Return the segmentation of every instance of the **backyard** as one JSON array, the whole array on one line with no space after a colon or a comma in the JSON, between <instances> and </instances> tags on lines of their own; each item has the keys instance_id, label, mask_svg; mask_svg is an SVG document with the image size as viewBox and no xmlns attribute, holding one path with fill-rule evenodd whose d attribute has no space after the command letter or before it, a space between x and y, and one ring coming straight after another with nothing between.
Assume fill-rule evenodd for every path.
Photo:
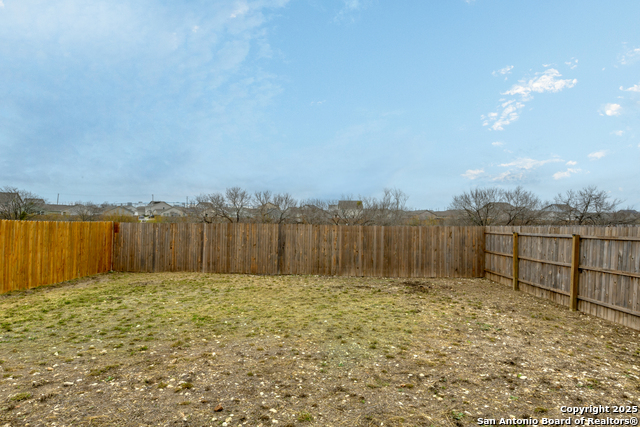
<instances>
[{"instance_id":1,"label":"backyard","mask_svg":"<svg viewBox=\"0 0 640 427\"><path fill-rule=\"evenodd\" d=\"M567 418L560 406L639 405L640 392L640 346L636 331L553 304L483 279L390 279L302 276L264 276L185 273L110 273L0 296L0 426L275 426L438 426L477 425L477 418Z\"/></svg>"}]
</instances>

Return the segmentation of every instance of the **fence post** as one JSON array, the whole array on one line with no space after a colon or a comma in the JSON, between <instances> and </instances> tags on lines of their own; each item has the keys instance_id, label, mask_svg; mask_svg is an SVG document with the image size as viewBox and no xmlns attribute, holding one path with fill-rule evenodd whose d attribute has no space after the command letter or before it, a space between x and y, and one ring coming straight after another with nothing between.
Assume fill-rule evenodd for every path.
<instances>
[{"instance_id":1,"label":"fence post","mask_svg":"<svg viewBox=\"0 0 640 427\"><path fill-rule=\"evenodd\" d=\"M513 275L513 290L519 290L519 280L518 282L519 274L519 254L518 233L514 231L513 236L513 265L512 269Z\"/></svg>"},{"instance_id":2,"label":"fence post","mask_svg":"<svg viewBox=\"0 0 640 427\"><path fill-rule=\"evenodd\" d=\"M203 228L203 235L202 262L202 273L205 273L206 269L205 270L206 264L206 257L207 237L207 232L206 234L207 228L207 224L206 222L202 224Z\"/></svg>"},{"instance_id":3,"label":"fence post","mask_svg":"<svg viewBox=\"0 0 640 427\"><path fill-rule=\"evenodd\" d=\"M570 308L573 312L577 310L578 301L579 279L579 272L580 250L580 235L574 234L572 240L571 270L570 297Z\"/></svg>"}]
</instances>

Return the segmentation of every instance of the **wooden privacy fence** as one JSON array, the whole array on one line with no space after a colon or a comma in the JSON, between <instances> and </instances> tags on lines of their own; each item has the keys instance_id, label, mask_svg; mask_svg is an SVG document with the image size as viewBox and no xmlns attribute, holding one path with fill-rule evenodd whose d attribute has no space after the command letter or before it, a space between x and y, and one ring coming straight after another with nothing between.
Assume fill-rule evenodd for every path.
<instances>
[{"instance_id":1,"label":"wooden privacy fence","mask_svg":"<svg viewBox=\"0 0 640 427\"><path fill-rule=\"evenodd\" d=\"M487 278L540 297L552 300L559 304L640 330L640 227L588 227L574 226L570 227L485 227L485 269Z\"/></svg>"},{"instance_id":2,"label":"wooden privacy fence","mask_svg":"<svg viewBox=\"0 0 640 427\"><path fill-rule=\"evenodd\" d=\"M51 284L108 271L111 269L113 222L44 222L0 220L0 293L21 289L27 289L43 285Z\"/></svg>"},{"instance_id":3,"label":"wooden privacy fence","mask_svg":"<svg viewBox=\"0 0 640 427\"><path fill-rule=\"evenodd\" d=\"M405 227L245 224L148 224L122 223L115 229L113 270L137 272L192 271L215 273L286 274L308 274L350 276L398 277L483 277L483 229L479 227Z\"/></svg>"},{"instance_id":4,"label":"wooden privacy fence","mask_svg":"<svg viewBox=\"0 0 640 427\"><path fill-rule=\"evenodd\" d=\"M135 272L187 271L217 273L282 274L310 274L344 276L401 277L483 277L584 312L640 330L640 227L405 227L238 224L149 224L97 222L31 222L2 220L0 224L0 293L55 283L112 270Z\"/></svg>"}]
</instances>

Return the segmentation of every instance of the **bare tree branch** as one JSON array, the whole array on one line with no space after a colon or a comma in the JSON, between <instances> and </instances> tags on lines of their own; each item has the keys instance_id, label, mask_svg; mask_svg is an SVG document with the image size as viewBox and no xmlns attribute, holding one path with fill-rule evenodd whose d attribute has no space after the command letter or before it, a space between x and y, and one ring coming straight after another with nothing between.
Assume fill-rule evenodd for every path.
<instances>
[{"instance_id":1,"label":"bare tree branch","mask_svg":"<svg viewBox=\"0 0 640 427\"><path fill-rule=\"evenodd\" d=\"M457 222L482 226L492 225L497 215L497 205L500 201L502 196L501 191L497 188L478 188L454 197L450 205L450 209L460 211L460 215L456 220Z\"/></svg>"},{"instance_id":2,"label":"bare tree branch","mask_svg":"<svg viewBox=\"0 0 640 427\"><path fill-rule=\"evenodd\" d=\"M21 190L15 187L5 186L0 189L0 219L15 220L26 220L35 216L42 208L44 201L34 194L25 190Z\"/></svg>"}]
</instances>

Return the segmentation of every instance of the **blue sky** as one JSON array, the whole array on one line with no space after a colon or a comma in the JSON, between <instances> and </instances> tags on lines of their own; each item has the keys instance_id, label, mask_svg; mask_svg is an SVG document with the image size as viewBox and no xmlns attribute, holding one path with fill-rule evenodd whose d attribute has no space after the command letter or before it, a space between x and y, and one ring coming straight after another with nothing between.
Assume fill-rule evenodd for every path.
<instances>
[{"instance_id":1,"label":"blue sky","mask_svg":"<svg viewBox=\"0 0 640 427\"><path fill-rule=\"evenodd\" d=\"M339 198L343 195L379 196L384 187L399 187L410 196L408 205L415 208L446 208L453 195L477 186L525 187L546 200L565 190L597 185L628 205L640 206L640 1L548 1L468 0L428 1L336 0L174 1L162 0L0 0L0 184L25 188L53 201L60 192L60 201L133 201L155 199L175 201L237 185L252 190L287 191L300 198Z\"/></svg>"}]
</instances>

